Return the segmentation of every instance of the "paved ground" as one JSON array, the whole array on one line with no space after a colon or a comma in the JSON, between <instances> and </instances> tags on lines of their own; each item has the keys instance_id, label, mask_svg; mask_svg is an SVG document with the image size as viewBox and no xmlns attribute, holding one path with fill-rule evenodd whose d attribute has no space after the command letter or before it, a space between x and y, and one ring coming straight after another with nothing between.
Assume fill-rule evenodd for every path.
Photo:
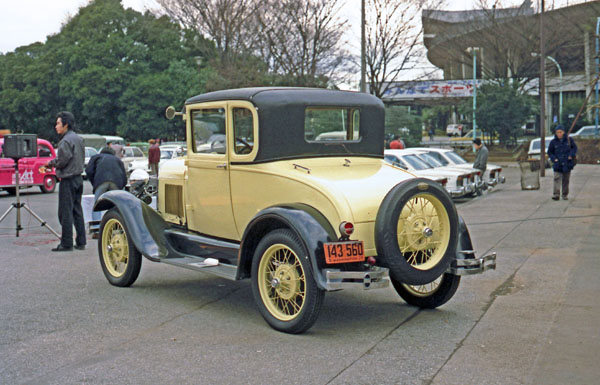
<instances>
[{"instance_id":1,"label":"paved ground","mask_svg":"<svg viewBox=\"0 0 600 385\"><path fill-rule=\"evenodd\" d=\"M248 281L233 282L144 260L139 280L130 288L117 288L108 284L101 271L93 240L87 250L56 255L48 250L58 242L24 212L23 223L35 227L16 239L12 213L0 226L0 384L289 384L596 384L600 375L600 268L598 263L600 244L600 166L578 165L573 174L570 201L550 201L551 175L542 179L542 190L522 192L517 167L505 167L508 183L477 199L457 203L467 223L479 254L493 250L498 253L498 269L479 276L465 277L454 299L437 310L423 311L407 305L391 289L367 292L359 290L328 293L319 321L305 335L294 336L279 333L269 328L255 309ZM31 192L23 200L56 229L56 194L46 195ZM0 214L14 199L0 193Z\"/></svg>"}]
</instances>

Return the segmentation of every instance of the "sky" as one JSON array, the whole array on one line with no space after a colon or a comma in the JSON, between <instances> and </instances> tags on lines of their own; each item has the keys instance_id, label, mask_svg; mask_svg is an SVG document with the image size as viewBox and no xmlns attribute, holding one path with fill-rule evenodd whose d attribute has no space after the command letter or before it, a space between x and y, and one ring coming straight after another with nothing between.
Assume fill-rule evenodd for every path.
<instances>
[{"instance_id":1,"label":"sky","mask_svg":"<svg viewBox=\"0 0 600 385\"><path fill-rule=\"evenodd\" d=\"M17 47L27 45L37 41L45 42L47 36L59 32L61 26L70 16L75 15L80 7L86 5L90 0L0 0L0 52L5 53L12 51ZM360 0L341 0L344 4L341 14L349 20L353 30L359 30L360 16ZM123 5L127 8L131 7L139 11L143 11L148 8L157 8L155 0L122 0ZM473 9L478 0L447 1L448 5L445 9L454 10ZM359 32L349 34L349 39L359 39ZM511 3L521 3L522 1L516 0Z\"/></svg>"},{"instance_id":2,"label":"sky","mask_svg":"<svg viewBox=\"0 0 600 385\"><path fill-rule=\"evenodd\" d=\"M58 33L61 27L69 18L77 13L79 8L88 4L90 0L0 0L0 53L5 53L13 51L18 47L28 45L35 42L45 42L47 36ZM347 33L347 39L352 51L358 51L360 46L360 6L361 0L341 0L342 5L340 16L348 19L350 27ZM479 0L446 0L446 4L443 9L450 10L466 10L478 8ZM149 8L159 8L155 0L121 0L125 8L132 8L142 12ZM572 0L546 0L547 7L570 4L582 1ZM512 6L521 4L524 0L505 0L501 2L503 6ZM534 5L539 1L533 0ZM494 0L487 0L491 4ZM422 65L428 66L429 62Z\"/></svg>"}]
</instances>

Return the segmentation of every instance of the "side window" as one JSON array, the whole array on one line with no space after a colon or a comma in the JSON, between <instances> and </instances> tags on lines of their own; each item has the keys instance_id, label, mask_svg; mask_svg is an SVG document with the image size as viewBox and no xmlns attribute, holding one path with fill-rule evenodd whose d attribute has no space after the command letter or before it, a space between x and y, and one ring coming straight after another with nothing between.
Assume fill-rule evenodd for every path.
<instances>
[{"instance_id":1,"label":"side window","mask_svg":"<svg viewBox=\"0 0 600 385\"><path fill-rule=\"evenodd\" d=\"M128 157L132 157L134 156L132 148L125 148L125 156Z\"/></svg>"},{"instance_id":2,"label":"side window","mask_svg":"<svg viewBox=\"0 0 600 385\"><path fill-rule=\"evenodd\" d=\"M360 141L360 113L359 109L353 108L331 107L310 107L305 110L305 120L304 124L305 134L305 140L309 142L321 142L326 141L330 142L341 141Z\"/></svg>"},{"instance_id":3,"label":"side window","mask_svg":"<svg viewBox=\"0 0 600 385\"><path fill-rule=\"evenodd\" d=\"M133 156L136 157L143 157L144 155L142 151L139 148L135 147L137 148L132 148L133 152Z\"/></svg>"},{"instance_id":4,"label":"side window","mask_svg":"<svg viewBox=\"0 0 600 385\"><path fill-rule=\"evenodd\" d=\"M39 144L38 147L38 157L43 158L52 156L51 150L46 146L42 144Z\"/></svg>"},{"instance_id":5,"label":"side window","mask_svg":"<svg viewBox=\"0 0 600 385\"><path fill-rule=\"evenodd\" d=\"M252 113L248 108L236 107L232 109L233 119L233 129L235 140L235 154L248 154L252 152L254 145L254 135L253 118Z\"/></svg>"},{"instance_id":6,"label":"side window","mask_svg":"<svg viewBox=\"0 0 600 385\"><path fill-rule=\"evenodd\" d=\"M449 162L440 154L436 152L429 152L428 154L431 156L443 165L445 166L449 164Z\"/></svg>"},{"instance_id":7,"label":"side window","mask_svg":"<svg viewBox=\"0 0 600 385\"><path fill-rule=\"evenodd\" d=\"M194 153L226 154L226 116L224 108L206 108L208 109L194 110L191 113L192 122L191 120L193 139Z\"/></svg>"}]
</instances>

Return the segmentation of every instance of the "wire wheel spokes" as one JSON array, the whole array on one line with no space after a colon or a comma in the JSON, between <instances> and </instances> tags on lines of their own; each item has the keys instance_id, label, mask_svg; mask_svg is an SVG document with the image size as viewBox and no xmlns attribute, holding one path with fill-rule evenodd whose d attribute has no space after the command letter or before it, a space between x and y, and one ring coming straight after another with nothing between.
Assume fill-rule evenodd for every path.
<instances>
[{"instance_id":1,"label":"wire wheel spokes","mask_svg":"<svg viewBox=\"0 0 600 385\"><path fill-rule=\"evenodd\" d=\"M405 204L400 213L397 226L397 238L399 250L408 263L415 268L425 270L437 264L443 257L446 251L450 235L450 222L448 214L440 200L431 194L421 193L410 198Z\"/></svg>"},{"instance_id":2,"label":"wire wheel spokes","mask_svg":"<svg viewBox=\"0 0 600 385\"><path fill-rule=\"evenodd\" d=\"M102 236L102 246L104 262L109 273L115 277L120 277L125 273L129 260L129 247L126 233L121 223L115 219L110 219L106 224Z\"/></svg>"},{"instance_id":3,"label":"wire wheel spokes","mask_svg":"<svg viewBox=\"0 0 600 385\"><path fill-rule=\"evenodd\" d=\"M429 296L437 291L439 287L442 280L442 275L435 280L429 283L421 285L408 285L404 284L405 288L409 291L414 295L420 297L425 297Z\"/></svg>"},{"instance_id":4,"label":"wire wheel spokes","mask_svg":"<svg viewBox=\"0 0 600 385\"><path fill-rule=\"evenodd\" d=\"M283 244L276 244L269 247L262 256L259 266L258 279L260 293L264 303L270 313L278 319L285 321L293 319L300 313L305 302L306 288L306 279L303 268L297 255L287 246Z\"/></svg>"}]
</instances>

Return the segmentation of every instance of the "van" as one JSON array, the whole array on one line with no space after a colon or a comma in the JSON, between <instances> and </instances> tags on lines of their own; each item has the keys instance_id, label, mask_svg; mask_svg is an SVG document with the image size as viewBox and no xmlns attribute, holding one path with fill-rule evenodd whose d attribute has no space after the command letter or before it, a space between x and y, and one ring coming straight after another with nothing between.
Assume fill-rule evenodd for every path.
<instances>
[{"instance_id":1,"label":"van","mask_svg":"<svg viewBox=\"0 0 600 385\"><path fill-rule=\"evenodd\" d=\"M123 146L127 145L123 137L117 136L116 136L105 135L103 136L106 141L106 144L118 144Z\"/></svg>"},{"instance_id":2,"label":"van","mask_svg":"<svg viewBox=\"0 0 600 385\"><path fill-rule=\"evenodd\" d=\"M449 124L448 126L447 124L446 132L447 136L451 137L452 136L462 136L463 126L462 124Z\"/></svg>"}]
</instances>

